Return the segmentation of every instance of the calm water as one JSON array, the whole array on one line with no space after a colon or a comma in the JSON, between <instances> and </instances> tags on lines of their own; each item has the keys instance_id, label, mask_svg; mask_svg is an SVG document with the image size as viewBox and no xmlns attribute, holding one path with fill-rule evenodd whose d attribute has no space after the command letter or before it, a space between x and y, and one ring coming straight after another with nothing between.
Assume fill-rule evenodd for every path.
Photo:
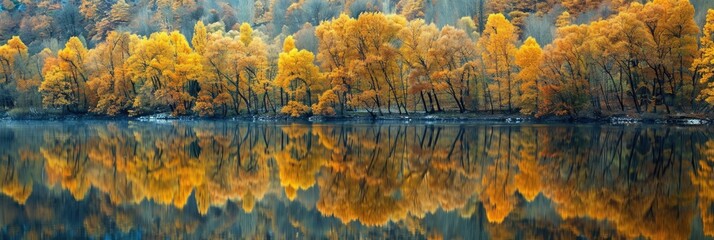
<instances>
[{"instance_id":1,"label":"calm water","mask_svg":"<svg viewBox=\"0 0 714 240\"><path fill-rule=\"evenodd\" d=\"M703 127L558 125L420 124L336 124L318 125L221 122L158 122L0 122L0 239L36 238L173 239L184 236L191 239L220 238L292 239L421 238L444 239L545 239L606 238L701 239L714 235L714 130Z\"/></svg>"}]
</instances>

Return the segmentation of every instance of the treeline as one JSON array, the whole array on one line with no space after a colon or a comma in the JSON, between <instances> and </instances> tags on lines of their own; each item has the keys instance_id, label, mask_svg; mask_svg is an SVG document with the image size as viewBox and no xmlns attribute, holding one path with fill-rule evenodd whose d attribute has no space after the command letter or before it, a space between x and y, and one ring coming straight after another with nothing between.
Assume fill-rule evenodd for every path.
<instances>
[{"instance_id":1,"label":"treeline","mask_svg":"<svg viewBox=\"0 0 714 240\"><path fill-rule=\"evenodd\" d=\"M439 1L413 0L183 0L179 1L151 0L3 0L0 4L0 41L5 41L14 36L21 36L30 47L31 52L38 52L45 47L53 48L73 36L84 36L92 47L105 39L109 32L119 30L131 32L147 36L154 32L179 30L189 38L193 36L192 29L196 21L201 20L207 23L222 22L226 31L238 28L243 22L247 22L271 38L281 35L302 34L308 35L323 21L338 17L342 12L354 18L365 12L382 12L388 14L401 14L410 19L421 18L438 25L453 24L460 18L466 16L473 17L477 25L483 26L489 13L500 13L511 16L518 25L535 25L538 21L528 21L529 15L543 15L555 9L565 9L571 13L577 14L595 11L602 5L617 7L635 0L590 0L586 2L579 0L461 0Z\"/></svg>"},{"instance_id":2,"label":"treeline","mask_svg":"<svg viewBox=\"0 0 714 240\"><path fill-rule=\"evenodd\" d=\"M710 9L702 29L696 23L694 6L687 0L656 0L651 2L624 4L608 17L586 24L573 24L575 17L566 11L556 18L555 40L543 47L531 36L521 41L522 30L512 15L490 14L481 28L472 17L461 18L455 25L439 27L422 19L381 13L362 13L357 18L344 14L319 24L313 32L317 50L299 49L292 35L278 42L246 23L227 31L222 21L205 25L199 20L195 25L190 39L178 31L161 31L145 36L119 31L111 31L90 50L82 37L72 37L58 52L47 49L31 56L20 37L14 37L0 47L0 108L30 109L40 107L64 113L94 113L104 115L141 115L168 111L175 115L226 116L268 114L284 114L292 116L325 115L340 115L352 112L366 112L374 116L385 114L408 114L414 112L518 112L535 116L553 115L584 116L620 113L667 113L690 112L709 113L714 99L709 81L713 73L714 43L714 11Z\"/></svg>"}]
</instances>

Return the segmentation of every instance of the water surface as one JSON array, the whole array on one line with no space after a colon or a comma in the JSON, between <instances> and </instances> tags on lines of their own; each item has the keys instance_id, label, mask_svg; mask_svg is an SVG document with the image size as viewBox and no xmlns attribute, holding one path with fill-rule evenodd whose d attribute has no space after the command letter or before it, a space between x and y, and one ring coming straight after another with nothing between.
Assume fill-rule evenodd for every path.
<instances>
[{"instance_id":1,"label":"water surface","mask_svg":"<svg viewBox=\"0 0 714 240\"><path fill-rule=\"evenodd\" d=\"M414 124L285 124L199 121L158 123L105 121L79 122L31 122L0 122L0 239L43 238L162 239L184 237L192 239L219 238L295 239L420 238L445 239L576 239L626 239L637 238L668 239L709 238L714 232L714 133L707 127L574 125Z\"/></svg>"}]
</instances>

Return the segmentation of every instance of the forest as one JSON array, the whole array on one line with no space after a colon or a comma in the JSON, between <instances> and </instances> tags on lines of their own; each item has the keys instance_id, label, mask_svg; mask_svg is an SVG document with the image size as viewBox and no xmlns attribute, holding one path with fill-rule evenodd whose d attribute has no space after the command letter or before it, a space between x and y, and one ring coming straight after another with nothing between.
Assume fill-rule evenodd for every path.
<instances>
[{"instance_id":1,"label":"forest","mask_svg":"<svg viewBox=\"0 0 714 240\"><path fill-rule=\"evenodd\" d=\"M704 0L307 0L2 0L0 16L0 111L10 117L42 114L116 116L139 116L162 113L178 116L220 117L269 115L290 117L364 115L373 116L445 113L466 114L520 114L530 116L600 117L621 114L635 115L712 114L714 96L714 1Z\"/></svg>"}]
</instances>

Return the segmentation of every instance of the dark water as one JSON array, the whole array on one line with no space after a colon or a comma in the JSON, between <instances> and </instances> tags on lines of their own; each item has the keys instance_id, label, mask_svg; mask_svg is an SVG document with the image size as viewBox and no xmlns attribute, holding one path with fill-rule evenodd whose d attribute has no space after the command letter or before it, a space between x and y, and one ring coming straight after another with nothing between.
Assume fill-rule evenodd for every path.
<instances>
[{"instance_id":1,"label":"dark water","mask_svg":"<svg viewBox=\"0 0 714 240\"><path fill-rule=\"evenodd\" d=\"M151 239L215 239L238 238L267 239L371 239L377 238L486 239L627 239L632 238L673 239L703 239L714 233L714 130L703 127L561 125L419 124L335 124L319 125L219 122L174 122L160 123L100 122L0 122L0 239L42 238Z\"/></svg>"}]
</instances>

